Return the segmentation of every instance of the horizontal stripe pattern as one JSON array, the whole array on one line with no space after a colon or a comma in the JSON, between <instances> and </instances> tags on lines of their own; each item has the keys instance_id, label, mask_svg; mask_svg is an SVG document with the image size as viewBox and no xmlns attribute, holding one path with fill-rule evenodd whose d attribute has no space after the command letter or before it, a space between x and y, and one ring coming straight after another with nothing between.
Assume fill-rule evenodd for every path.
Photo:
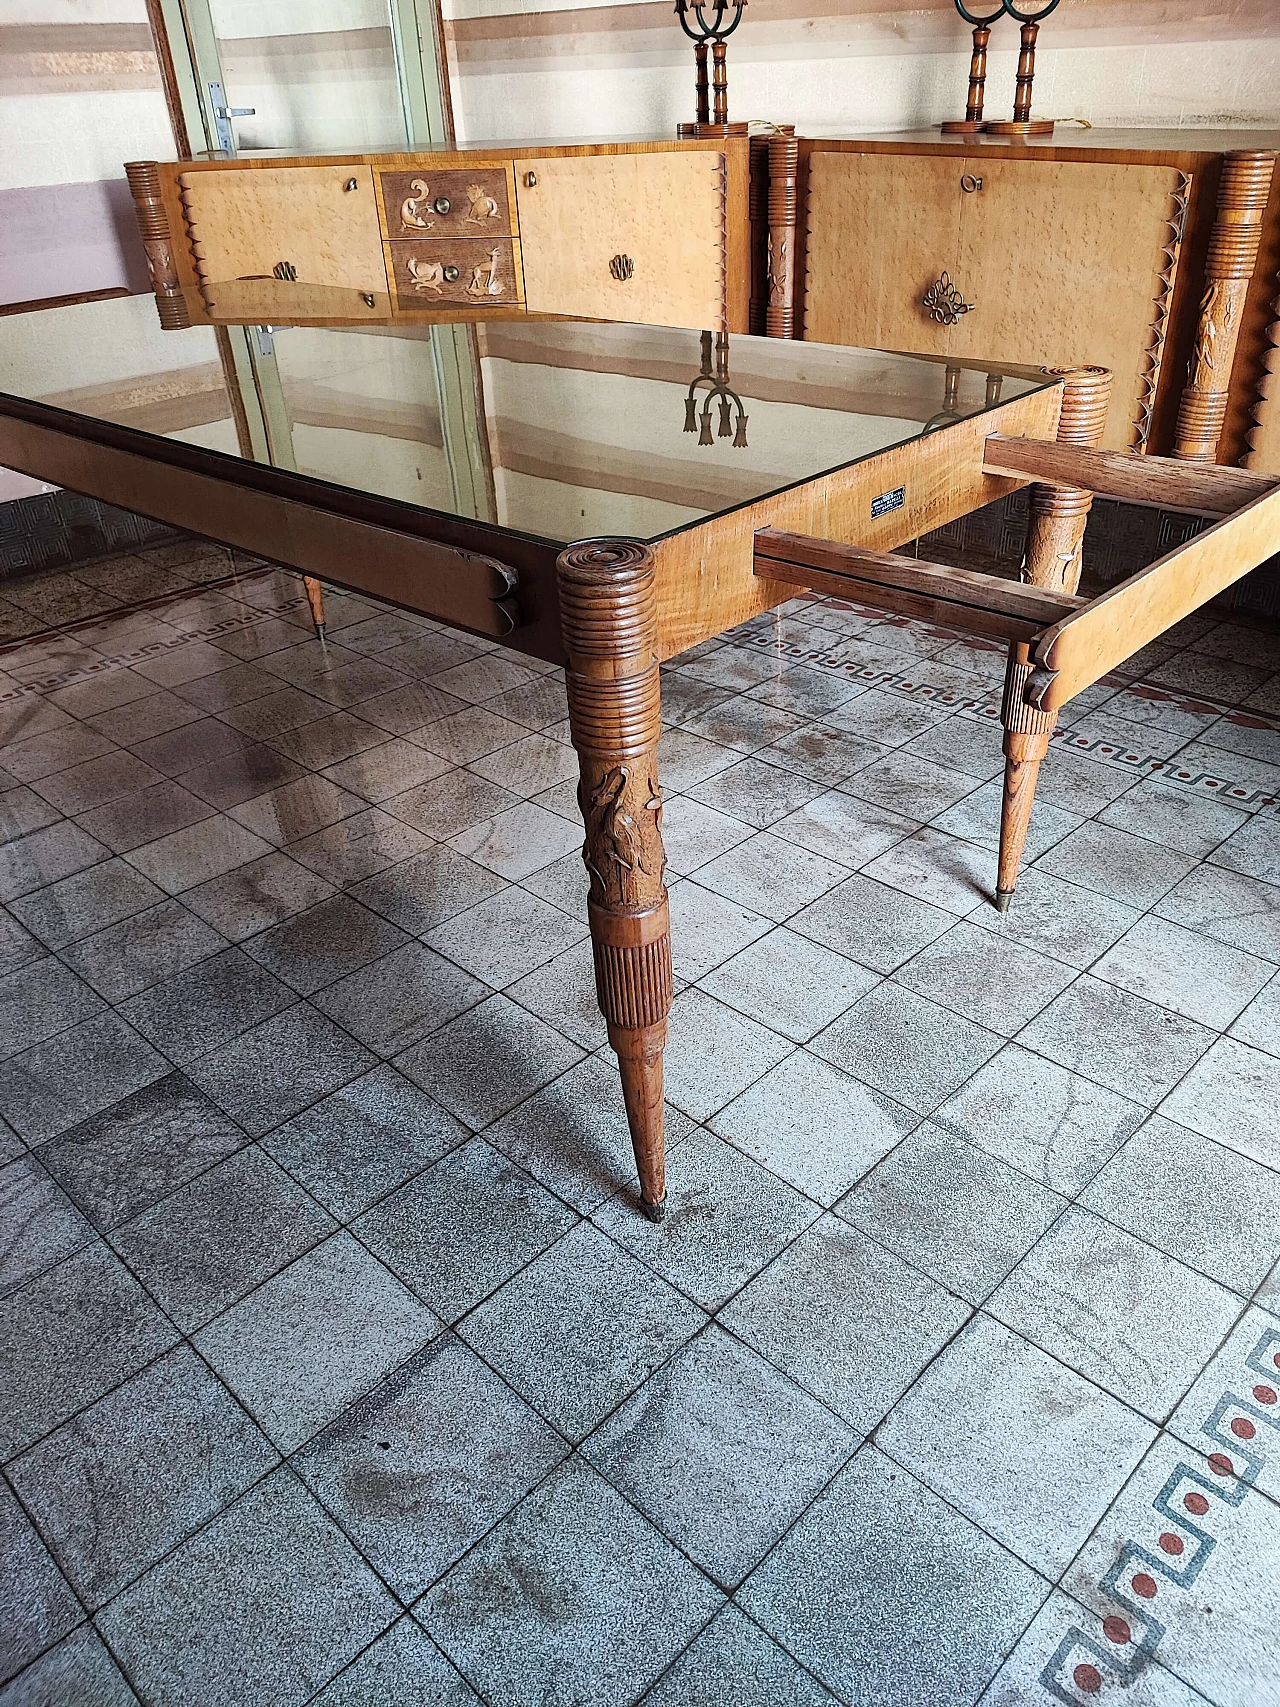
<instances>
[{"instance_id":1,"label":"horizontal stripe pattern","mask_svg":"<svg viewBox=\"0 0 1280 1707\"><path fill-rule=\"evenodd\" d=\"M63 95L89 91L149 91L159 87L159 69L150 32L145 24L107 23L0 25L0 97Z\"/></svg>"}]
</instances>

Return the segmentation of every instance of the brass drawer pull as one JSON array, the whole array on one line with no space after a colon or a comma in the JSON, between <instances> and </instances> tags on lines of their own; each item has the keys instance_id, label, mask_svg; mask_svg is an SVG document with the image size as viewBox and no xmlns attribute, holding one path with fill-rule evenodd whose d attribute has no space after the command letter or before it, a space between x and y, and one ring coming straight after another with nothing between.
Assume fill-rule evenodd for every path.
<instances>
[{"instance_id":1,"label":"brass drawer pull","mask_svg":"<svg viewBox=\"0 0 1280 1707\"><path fill-rule=\"evenodd\" d=\"M290 261L280 261L273 267L273 274L275 278L288 282L297 281L297 268Z\"/></svg>"},{"instance_id":2,"label":"brass drawer pull","mask_svg":"<svg viewBox=\"0 0 1280 1707\"><path fill-rule=\"evenodd\" d=\"M536 186L538 182L537 173L530 171L525 174L525 186L531 188Z\"/></svg>"},{"instance_id":3,"label":"brass drawer pull","mask_svg":"<svg viewBox=\"0 0 1280 1707\"><path fill-rule=\"evenodd\" d=\"M446 265L443 269L443 276L445 281L449 283L455 283L458 279L460 275L459 268L455 265Z\"/></svg>"},{"instance_id":4,"label":"brass drawer pull","mask_svg":"<svg viewBox=\"0 0 1280 1707\"><path fill-rule=\"evenodd\" d=\"M449 198L444 196L440 196L435 199L433 205L434 211L441 216L447 215L451 209L451 202Z\"/></svg>"},{"instance_id":5,"label":"brass drawer pull","mask_svg":"<svg viewBox=\"0 0 1280 1707\"><path fill-rule=\"evenodd\" d=\"M976 176L970 173L963 174L960 181L962 190L969 194L981 190L983 183L982 176Z\"/></svg>"},{"instance_id":6,"label":"brass drawer pull","mask_svg":"<svg viewBox=\"0 0 1280 1707\"><path fill-rule=\"evenodd\" d=\"M935 322L945 325L954 325L962 315L972 312L976 307L976 303L965 302L961 292L951 279L948 271L944 271L927 289L920 304Z\"/></svg>"},{"instance_id":7,"label":"brass drawer pull","mask_svg":"<svg viewBox=\"0 0 1280 1707\"><path fill-rule=\"evenodd\" d=\"M610 271L613 278L619 282L625 282L633 277L635 269L634 262L628 255L619 253L612 258L610 264Z\"/></svg>"},{"instance_id":8,"label":"brass drawer pull","mask_svg":"<svg viewBox=\"0 0 1280 1707\"><path fill-rule=\"evenodd\" d=\"M352 192L358 189L358 180L354 177L345 181L343 186L344 192Z\"/></svg>"}]
</instances>

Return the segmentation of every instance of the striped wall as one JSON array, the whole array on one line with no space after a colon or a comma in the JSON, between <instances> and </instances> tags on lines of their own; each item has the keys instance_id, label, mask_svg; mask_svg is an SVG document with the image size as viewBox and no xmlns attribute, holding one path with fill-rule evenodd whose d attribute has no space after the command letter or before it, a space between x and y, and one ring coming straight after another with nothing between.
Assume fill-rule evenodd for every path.
<instances>
[{"instance_id":1,"label":"striped wall","mask_svg":"<svg viewBox=\"0 0 1280 1707\"><path fill-rule=\"evenodd\" d=\"M660 133L693 116L692 51L681 35L670 0L443 0L459 136L468 140ZM1047 116L1086 118L1096 125L1247 126L1280 122L1280 0L1063 0L1042 30L1036 108ZM731 118L794 122L804 130L856 134L921 127L963 113L970 36L949 0L752 0L729 46ZM1012 105L1019 28L1007 19L993 29L988 88L988 112L1006 114Z\"/></svg>"},{"instance_id":2,"label":"striped wall","mask_svg":"<svg viewBox=\"0 0 1280 1707\"><path fill-rule=\"evenodd\" d=\"M125 159L172 156L174 145L143 0L5 0L0 13L0 302L11 303L114 288L146 290L146 273L123 172Z\"/></svg>"}]
</instances>

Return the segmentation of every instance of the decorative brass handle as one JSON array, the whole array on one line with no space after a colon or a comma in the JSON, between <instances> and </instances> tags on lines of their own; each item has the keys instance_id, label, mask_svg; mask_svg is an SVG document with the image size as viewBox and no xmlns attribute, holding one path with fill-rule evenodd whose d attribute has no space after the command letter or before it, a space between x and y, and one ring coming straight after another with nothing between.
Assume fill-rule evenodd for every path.
<instances>
[{"instance_id":1,"label":"decorative brass handle","mask_svg":"<svg viewBox=\"0 0 1280 1707\"><path fill-rule=\"evenodd\" d=\"M962 190L967 193L973 193L982 189L983 182L982 177L969 173L964 173L960 181Z\"/></svg>"},{"instance_id":2,"label":"decorative brass handle","mask_svg":"<svg viewBox=\"0 0 1280 1707\"><path fill-rule=\"evenodd\" d=\"M434 211L438 214L444 216L450 212L451 206L451 202L449 197L441 196L436 198L433 204Z\"/></svg>"},{"instance_id":3,"label":"decorative brass handle","mask_svg":"<svg viewBox=\"0 0 1280 1707\"><path fill-rule=\"evenodd\" d=\"M273 267L273 274L277 279L288 282L297 281L297 269L290 261L280 261Z\"/></svg>"},{"instance_id":4,"label":"decorative brass handle","mask_svg":"<svg viewBox=\"0 0 1280 1707\"><path fill-rule=\"evenodd\" d=\"M944 271L927 289L920 304L935 322L945 325L954 325L961 316L974 310L977 305L971 302L966 303L960 290L952 281L948 272Z\"/></svg>"},{"instance_id":5,"label":"decorative brass handle","mask_svg":"<svg viewBox=\"0 0 1280 1707\"><path fill-rule=\"evenodd\" d=\"M633 260L627 254L616 254L610 262L610 271L614 279L623 283L633 277L635 269Z\"/></svg>"},{"instance_id":6,"label":"decorative brass handle","mask_svg":"<svg viewBox=\"0 0 1280 1707\"><path fill-rule=\"evenodd\" d=\"M446 265L443 269L443 277L446 282L453 283L457 281L460 275L459 268L455 265Z\"/></svg>"}]
</instances>

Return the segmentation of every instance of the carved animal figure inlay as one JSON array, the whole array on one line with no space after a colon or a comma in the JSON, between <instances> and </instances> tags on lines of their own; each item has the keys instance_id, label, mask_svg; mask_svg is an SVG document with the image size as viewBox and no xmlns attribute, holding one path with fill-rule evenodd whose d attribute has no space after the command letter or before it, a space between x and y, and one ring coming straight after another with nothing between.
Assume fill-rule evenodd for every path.
<instances>
[{"instance_id":1,"label":"carved animal figure inlay","mask_svg":"<svg viewBox=\"0 0 1280 1707\"><path fill-rule=\"evenodd\" d=\"M479 184L470 184L466 191L470 205L468 213L465 217L468 222L480 222L499 217L500 209L497 200L492 196Z\"/></svg>"},{"instance_id":2,"label":"carved animal figure inlay","mask_svg":"<svg viewBox=\"0 0 1280 1707\"><path fill-rule=\"evenodd\" d=\"M436 296L441 294L445 280L443 264L437 261L423 261L411 256L406 263L407 269L413 280L413 290Z\"/></svg>"},{"instance_id":3,"label":"carved animal figure inlay","mask_svg":"<svg viewBox=\"0 0 1280 1707\"><path fill-rule=\"evenodd\" d=\"M428 184L423 179L413 179L410 188L414 193L402 202L400 212L401 226L426 229L434 226L435 221L419 212L419 205L425 202L430 193Z\"/></svg>"},{"instance_id":4,"label":"carved animal figure inlay","mask_svg":"<svg viewBox=\"0 0 1280 1707\"><path fill-rule=\"evenodd\" d=\"M491 252L488 262L478 264L472 268L470 279L466 288L466 294L471 297L501 296L505 288L499 274L499 261L500 249L496 246Z\"/></svg>"}]
</instances>

